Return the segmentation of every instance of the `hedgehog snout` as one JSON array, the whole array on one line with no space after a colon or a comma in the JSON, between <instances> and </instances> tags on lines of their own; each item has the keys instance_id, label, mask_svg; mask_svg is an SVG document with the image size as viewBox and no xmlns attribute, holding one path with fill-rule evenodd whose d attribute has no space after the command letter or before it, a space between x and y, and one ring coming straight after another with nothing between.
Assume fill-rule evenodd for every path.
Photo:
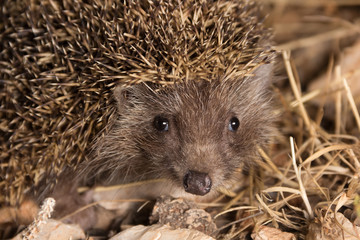
<instances>
[{"instance_id":1,"label":"hedgehog snout","mask_svg":"<svg viewBox=\"0 0 360 240\"><path fill-rule=\"evenodd\" d=\"M186 192L197 195L201 195L201 196L205 195L211 190L212 182L210 176L206 173L205 173L194 171L189 170L184 176L183 181L183 185Z\"/></svg>"}]
</instances>

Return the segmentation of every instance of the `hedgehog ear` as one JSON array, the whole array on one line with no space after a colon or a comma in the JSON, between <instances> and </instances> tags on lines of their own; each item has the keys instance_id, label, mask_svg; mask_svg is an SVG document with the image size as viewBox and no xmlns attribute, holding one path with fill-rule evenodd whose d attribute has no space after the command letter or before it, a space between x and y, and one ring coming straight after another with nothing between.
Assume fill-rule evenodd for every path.
<instances>
[{"instance_id":1,"label":"hedgehog ear","mask_svg":"<svg viewBox=\"0 0 360 240\"><path fill-rule=\"evenodd\" d=\"M260 85L264 88L268 88L273 82L273 78L274 78L273 74L274 70L274 67L272 63L268 64L261 65L258 69L256 69L254 73L255 75L255 79L258 79Z\"/></svg>"},{"instance_id":2,"label":"hedgehog ear","mask_svg":"<svg viewBox=\"0 0 360 240\"><path fill-rule=\"evenodd\" d=\"M117 104L118 111L121 113L125 108L132 105L132 103L131 99L135 98L134 97L133 90L134 87L132 86L122 84L118 84L114 90L114 96L116 100Z\"/></svg>"},{"instance_id":3,"label":"hedgehog ear","mask_svg":"<svg viewBox=\"0 0 360 240\"><path fill-rule=\"evenodd\" d=\"M261 91L266 90L270 87L274 80L273 71L273 64L264 64L260 66L253 72L253 76L249 76L248 78L252 81L248 81L250 85L248 86L251 88L255 91Z\"/></svg>"}]
</instances>

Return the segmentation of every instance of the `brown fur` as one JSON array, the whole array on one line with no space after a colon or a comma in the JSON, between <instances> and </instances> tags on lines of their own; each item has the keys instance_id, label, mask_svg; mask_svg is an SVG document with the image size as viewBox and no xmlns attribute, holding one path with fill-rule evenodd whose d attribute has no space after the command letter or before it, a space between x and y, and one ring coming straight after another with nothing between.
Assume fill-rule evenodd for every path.
<instances>
[{"instance_id":1,"label":"brown fur","mask_svg":"<svg viewBox=\"0 0 360 240\"><path fill-rule=\"evenodd\" d=\"M113 183L159 178L167 178L175 191L183 191L183 177L187 171L191 170L208 173L212 181L212 194L219 187L227 187L239 178L240 174L239 169L255 163L259 157L256 150L256 145L264 147L267 143L273 131L272 126L273 120L270 95L268 89L272 73L271 65L263 65L255 73L255 77L244 77L236 79L205 81L189 81L156 91L150 85L142 84L128 87L118 86L114 92L118 103L118 117L107 134L97 140L91 161L86 164L84 172L88 177ZM169 121L169 132L160 132L152 125L156 116L166 117ZM236 115L240 122L240 128L235 132L231 132L228 128L229 120Z\"/></svg>"}]
</instances>

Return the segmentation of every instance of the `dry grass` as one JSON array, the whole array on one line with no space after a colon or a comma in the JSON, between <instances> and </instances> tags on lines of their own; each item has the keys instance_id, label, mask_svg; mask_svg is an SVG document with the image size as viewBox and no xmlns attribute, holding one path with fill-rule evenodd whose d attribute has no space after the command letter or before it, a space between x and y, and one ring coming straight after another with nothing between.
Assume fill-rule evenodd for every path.
<instances>
[{"instance_id":1,"label":"dry grass","mask_svg":"<svg viewBox=\"0 0 360 240\"><path fill-rule=\"evenodd\" d=\"M360 240L360 236L353 233L352 229L346 228L337 217L336 213L342 213L353 223L358 227L357 213L359 208L358 195L360 189L359 174L360 167L359 116L358 110L360 103L357 96L353 96L351 89L356 87L357 81L352 87L348 86L346 73L342 73L340 65L335 65L333 57L329 59L328 69L321 69L327 77L320 88L309 91L302 91L297 67L303 70L302 66L296 66L290 50L298 51L307 54L304 48L318 46L331 38L340 39L348 34L356 34L346 29L335 30L340 34L321 33L283 43L275 47L281 52L289 83L287 87L277 91L281 104L282 117L279 124L282 135L290 137L280 137L276 146L270 156L260 149L261 154L264 160L260 165L263 171L263 181L258 187L261 191L255 194L257 200L251 202L246 193L242 192L240 197L223 206L223 211L216 216L231 212L236 213L236 219L228 233L222 235L222 239L241 239L247 234L247 230L252 229L256 232L259 227L264 224L292 232L300 239L319 239L338 239L342 237ZM327 116L326 111L332 111L334 108L334 113L331 117L331 127L324 128L323 121ZM314 237L312 225L319 226L314 230L320 233ZM339 226L339 233L334 230L335 226ZM349 22L353 29L359 27ZM252 194L251 185L247 190Z\"/></svg>"},{"instance_id":2,"label":"dry grass","mask_svg":"<svg viewBox=\"0 0 360 240\"><path fill-rule=\"evenodd\" d=\"M251 202L247 195L252 192L250 185L246 192L242 192L227 203L222 206L223 210L215 216L215 218L230 212L237 213L234 221L222 227L221 230L234 224L227 234L222 235L221 239L236 239L240 236L244 237L247 233L247 229L256 229L260 226L265 224L288 231L293 232L300 239L304 239L310 223L321 224L317 231L325 231L329 239L337 239L338 235L332 235L326 231L329 227L329 218L333 219L335 213L340 212L347 216L353 222L356 217L355 213L360 203L353 203L359 196L360 184L359 180L360 154L359 156L360 146L359 139L355 136L344 133L335 134L325 130L308 113L301 94L295 82L291 84L293 91L293 97L288 99L284 108L289 112L284 112L284 116L295 116L295 122L301 125L286 133L291 136L287 141L283 141L282 146L272 153L275 163L262 151L264 162L260 163L263 173L263 186L257 186L263 190L256 194L256 201ZM344 87L338 90L347 101L348 106L353 105L353 98L347 89L345 80L343 80ZM359 115L356 108L351 107L348 114L352 114L355 120ZM290 66L288 55L284 52L285 65ZM289 79L293 78L292 70L288 69ZM344 115L334 118L344 122ZM295 99L298 104L291 105ZM341 121L340 125L346 124Z\"/></svg>"}]
</instances>

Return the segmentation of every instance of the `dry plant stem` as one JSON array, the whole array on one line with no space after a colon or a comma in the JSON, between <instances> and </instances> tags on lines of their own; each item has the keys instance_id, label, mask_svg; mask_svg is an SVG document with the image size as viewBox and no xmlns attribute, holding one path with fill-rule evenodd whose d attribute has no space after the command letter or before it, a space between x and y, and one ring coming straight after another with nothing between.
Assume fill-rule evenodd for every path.
<instances>
[{"instance_id":1,"label":"dry plant stem","mask_svg":"<svg viewBox=\"0 0 360 240\"><path fill-rule=\"evenodd\" d=\"M275 208L277 209L281 209L286 203L295 198L298 198L298 195L300 195L299 190L295 190L299 192L295 194L292 194L284 198L280 199L280 198L275 202L269 205L270 208L275 209ZM279 193L282 194L282 192Z\"/></svg>"},{"instance_id":2,"label":"dry plant stem","mask_svg":"<svg viewBox=\"0 0 360 240\"><path fill-rule=\"evenodd\" d=\"M358 170L347 160L341 155L339 153L339 159L347 166L348 166L353 173L350 174L356 173L359 173L359 170ZM349 149L349 151L352 151L352 149Z\"/></svg>"},{"instance_id":3,"label":"dry plant stem","mask_svg":"<svg viewBox=\"0 0 360 240\"><path fill-rule=\"evenodd\" d=\"M279 212L272 210L263 200L259 195L260 194L256 194L256 198L262 207L263 207L264 211L268 213L272 218L273 219L270 219L276 226L278 221L279 222L291 228L298 230L300 230L300 228L290 221L287 221L281 217L283 214Z\"/></svg>"},{"instance_id":4,"label":"dry plant stem","mask_svg":"<svg viewBox=\"0 0 360 240\"><path fill-rule=\"evenodd\" d=\"M139 207L138 208L136 211L136 212L140 212L144 207L150 203L150 201L147 201L145 202Z\"/></svg>"},{"instance_id":5,"label":"dry plant stem","mask_svg":"<svg viewBox=\"0 0 360 240\"><path fill-rule=\"evenodd\" d=\"M223 187L219 187L215 190L218 191L220 193L221 193L226 196L234 198L234 196L235 198L237 194L231 190Z\"/></svg>"},{"instance_id":6,"label":"dry plant stem","mask_svg":"<svg viewBox=\"0 0 360 240\"><path fill-rule=\"evenodd\" d=\"M305 103L315 98L321 94L322 94L322 91L320 90L314 90L314 91L307 93L302 96L301 101L303 103ZM300 103L296 100L295 100L291 102L290 105L293 108L297 107L299 104Z\"/></svg>"},{"instance_id":7,"label":"dry plant stem","mask_svg":"<svg viewBox=\"0 0 360 240\"><path fill-rule=\"evenodd\" d=\"M296 156L294 157L298 158L304 154L304 152L309 151L310 148L312 150L312 145L314 144L314 139L312 138L310 139L308 139L304 142L302 144L297 150L296 148ZM312 151L309 154L313 154L313 151ZM302 160L300 164L302 164L303 161Z\"/></svg>"},{"instance_id":8,"label":"dry plant stem","mask_svg":"<svg viewBox=\"0 0 360 240\"><path fill-rule=\"evenodd\" d=\"M263 191L264 192L268 192L266 193L273 192L287 192L292 193L298 195L299 195L302 193L297 189L286 187L279 186L277 187L271 187Z\"/></svg>"},{"instance_id":9,"label":"dry plant stem","mask_svg":"<svg viewBox=\"0 0 360 240\"><path fill-rule=\"evenodd\" d=\"M342 100L342 94L341 90L339 90L336 92L335 101L335 134L340 134L341 132L341 120ZM335 84L339 84L341 80L341 69L339 65L338 64L335 68Z\"/></svg>"},{"instance_id":10,"label":"dry plant stem","mask_svg":"<svg viewBox=\"0 0 360 240\"><path fill-rule=\"evenodd\" d=\"M285 205L294 211L302 212L302 209L299 208L290 204L289 201L284 200L286 199L286 198L283 193L284 192L280 192L281 198L282 198ZM284 218L286 218L286 216L283 206L280 210L282 211ZM297 193L296 195L294 194L289 196L291 198L289 198L290 200L293 195L296 199L297 197Z\"/></svg>"},{"instance_id":11,"label":"dry plant stem","mask_svg":"<svg viewBox=\"0 0 360 240\"><path fill-rule=\"evenodd\" d=\"M52 198L48 198L44 200L40 210L36 218L33 222L28 228L23 235L23 240L35 239L39 238L37 236L40 231L40 226L46 223L46 221L50 218L55 206L55 200Z\"/></svg>"},{"instance_id":12,"label":"dry plant stem","mask_svg":"<svg viewBox=\"0 0 360 240\"><path fill-rule=\"evenodd\" d=\"M294 141L292 137L290 137L290 143L291 147L292 159L293 165L295 172L299 185L300 190L300 194L303 200L307 210L308 215L309 213L309 218L312 219L314 218L314 215L310 204L307 196L305 188L302 182L301 175L301 168L298 168L296 164L295 153Z\"/></svg>"},{"instance_id":13,"label":"dry plant stem","mask_svg":"<svg viewBox=\"0 0 360 240\"><path fill-rule=\"evenodd\" d=\"M249 180L250 180L249 183L249 187L248 187L250 195L249 198L249 203L250 205L254 205L254 200L253 196L254 190L254 168L252 168L250 169Z\"/></svg>"},{"instance_id":14,"label":"dry plant stem","mask_svg":"<svg viewBox=\"0 0 360 240\"><path fill-rule=\"evenodd\" d=\"M160 182L164 182L167 180L165 179L150 179L150 180L135 182L131 183L123 184L108 186L100 186L93 189L94 192L104 192L121 189L135 187L147 184L151 184ZM89 187L81 187L76 190L80 193L82 193L90 189Z\"/></svg>"},{"instance_id":15,"label":"dry plant stem","mask_svg":"<svg viewBox=\"0 0 360 240\"><path fill-rule=\"evenodd\" d=\"M322 149L316 152L312 155L307 158L300 166L303 166L313 161L321 156L326 154L327 153L332 151L343 150L351 148L351 146L344 144L336 144L338 145L333 145Z\"/></svg>"},{"instance_id":16,"label":"dry plant stem","mask_svg":"<svg viewBox=\"0 0 360 240\"><path fill-rule=\"evenodd\" d=\"M315 133L313 128L311 125L309 117L301 100L301 95L297 86L293 72L291 67L290 58L290 53L287 51L282 51L282 53L285 64L286 69L293 92L296 99L299 103L300 114L301 114L305 122L306 127L309 129L310 133L311 136L315 136Z\"/></svg>"},{"instance_id":17,"label":"dry plant stem","mask_svg":"<svg viewBox=\"0 0 360 240\"><path fill-rule=\"evenodd\" d=\"M324 216L325 220L327 217L327 216L331 210L331 206L335 204L341 197L342 199L345 194L345 196L347 195L343 192L341 193L337 196L336 197L332 202L328 205L327 210ZM339 206L339 204L336 205ZM335 212L336 214L336 211Z\"/></svg>"},{"instance_id":18,"label":"dry plant stem","mask_svg":"<svg viewBox=\"0 0 360 240\"><path fill-rule=\"evenodd\" d=\"M232 199L225 205L223 209L226 210L230 209L233 205L235 205L238 201L242 199L246 192L246 190L242 190L244 191L241 191Z\"/></svg>"},{"instance_id":19,"label":"dry plant stem","mask_svg":"<svg viewBox=\"0 0 360 240\"><path fill-rule=\"evenodd\" d=\"M225 210L215 215L214 218L215 219L227 213L236 211L245 210L250 211L248 212L253 211L259 210L259 208L252 206L238 206L240 207L236 207Z\"/></svg>"},{"instance_id":20,"label":"dry plant stem","mask_svg":"<svg viewBox=\"0 0 360 240\"><path fill-rule=\"evenodd\" d=\"M320 166L320 170L312 177L316 180L317 180L323 176L325 171L328 169L328 168L335 160L340 154L340 152L338 152L332 159L328 161L322 166Z\"/></svg>"},{"instance_id":21,"label":"dry plant stem","mask_svg":"<svg viewBox=\"0 0 360 240\"><path fill-rule=\"evenodd\" d=\"M329 60L328 69L327 67L325 82L325 91L326 93L329 92L331 78L333 73L334 65L334 55L332 54ZM323 94L321 98L320 104L315 120L318 129L319 128L320 128L321 121L323 117L324 113L324 108L326 101L328 97L328 94Z\"/></svg>"},{"instance_id":22,"label":"dry plant stem","mask_svg":"<svg viewBox=\"0 0 360 240\"><path fill-rule=\"evenodd\" d=\"M355 169L353 169L356 174L355 173L355 177L359 178L360 170L360 164L359 160L352 149L349 149L349 153L348 153L353 161L354 163Z\"/></svg>"},{"instance_id":23,"label":"dry plant stem","mask_svg":"<svg viewBox=\"0 0 360 240\"><path fill-rule=\"evenodd\" d=\"M127 202L145 202L145 203L149 200L143 199L120 199L116 200L107 200L109 201L103 200L94 202L84 206L69 214L65 216L58 220L62 221L68 218L93 206L95 206L101 203L112 202L116 202L120 203Z\"/></svg>"},{"instance_id":24,"label":"dry plant stem","mask_svg":"<svg viewBox=\"0 0 360 240\"><path fill-rule=\"evenodd\" d=\"M252 223L248 223L250 224L247 224L243 227L238 230L237 231L230 234L230 238L228 239L236 239L235 237L241 233L245 230L252 226Z\"/></svg>"},{"instance_id":25,"label":"dry plant stem","mask_svg":"<svg viewBox=\"0 0 360 240\"><path fill-rule=\"evenodd\" d=\"M244 210L252 211L259 210L257 207L251 206L238 206L240 207L236 207L225 210L219 213L213 217L215 219L222 215L226 214L227 213L235 211Z\"/></svg>"},{"instance_id":26,"label":"dry plant stem","mask_svg":"<svg viewBox=\"0 0 360 240\"><path fill-rule=\"evenodd\" d=\"M357 31L354 31L355 28L344 29L343 27L338 29L337 29L323 33L293 41L288 42L275 47L276 50L283 50L281 51L288 50L294 50L299 48L303 48L313 46L329 40L338 39L357 34Z\"/></svg>"},{"instance_id":27,"label":"dry plant stem","mask_svg":"<svg viewBox=\"0 0 360 240\"><path fill-rule=\"evenodd\" d=\"M309 171L307 168L307 172L310 177L312 181L316 186L316 187L321 193L324 197L328 199L329 197L324 190L320 185L315 177L313 177L313 176Z\"/></svg>"},{"instance_id":28,"label":"dry plant stem","mask_svg":"<svg viewBox=\"0 0 360 240\"><path fill-rule=\"evenodd\" d=\"M259 212L249 216L245 217L229 223L216 230L214 233L219 232L222 230L227 228L233 225L244 221L250 219L261 215L265 213L264 212L260 210Z\"/></svg>"},{"instance_id":29,"label":"dry plant stem","mask_svg":"<svg viewBox=\"0 0 360 240\"><path fill-rule=\"evenodd\" d=\"M285 177L275 164L274 164L270 158L265 152L262 148L258 147L257 149L261 156L270 167L276 174L277 175L279 176L281 180L284 179L285 179Z\"/></svg>"},{"instance_id":30,"label":"dry plant stem","mask_svg":"<svg viewBox=\"0 0 360 240\"><path fill-rule=\"evenodd\" d=\"M323 149L328 147L329 145L330 147L332 146L336 143L332 142L330 142L324 139L329 139L330 138L326 138L326 134L325 136L321 136L323 139L321 139L326 141L323 143L322 144L319 138L315 138L315 142L317 147L315 148L317 149L321 149L317 152L319 152ZM332 157L333 158L331 154L328 152L326 152L323 154L327 161L331 161ZM348 145L344 144L343 145L350 147ZM337 165L339 164L335 162L334 164ZM342 144L339 144L336 146L340 145ZM315 152L311 153L314 154L314 153Z\"/></svg>"},{"instance_id":31,"label":"dry plant stem","mask_svg":"<svg viewBox=\"0 0 360 240\"><path fill-rule=\"evenodd\" d=\"M346 92L346 95L349 102L355 118L357 123L358 128L360 131L360 118L359 113L356 106L354 99L351 93L351 91L347 82L345 78L343 78L343 84L345 88Z\"/></svg>"}]
</instances>

